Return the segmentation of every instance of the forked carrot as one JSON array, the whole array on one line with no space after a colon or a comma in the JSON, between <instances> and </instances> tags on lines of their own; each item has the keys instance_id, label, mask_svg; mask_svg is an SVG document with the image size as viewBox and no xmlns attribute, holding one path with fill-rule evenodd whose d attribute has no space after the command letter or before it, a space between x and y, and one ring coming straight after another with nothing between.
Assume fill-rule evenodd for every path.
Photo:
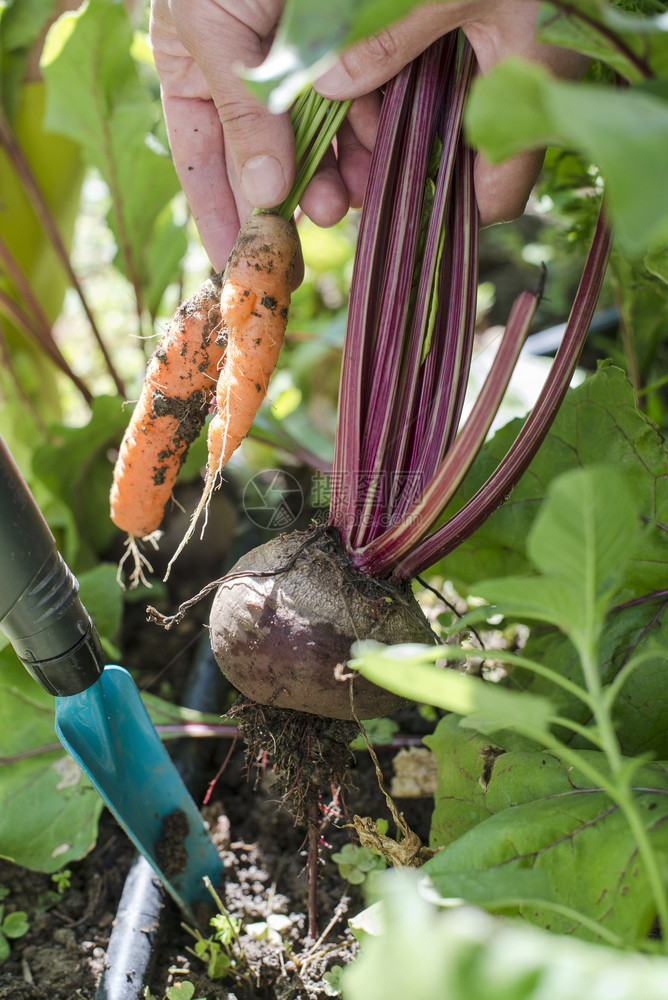
<instances>
[{"instance_id":1,"label":"forked carrot","mask_svg":"<svg viewBox=\"0 0 668 1000\"><path fill-rule=\"evenodd\" d=\"M129 580L131 587L145 581L142 568L151 566L137 544L139 539L153 542L189 446L200 433L214 397L219 373L225 354L225 332L220 313L221 275L208 280L178 308L149 362L141 394L123 438L115 466L110 498L111 520L127 534L127 550L119 567L119 575L125 561L131 556L134 564Z\"/></svg>"},{"instance_id":2,"label":"forked carrot","mask_svg":"<svg viewBox=\"0 0 668 1000\"><path fill-rule=\"evenodd\" d=\"M247 433L266 394L269 380L278 359L288 318L292 275L298 248L298 238L293 223L273 213L260 213L250 217L241 229L224 273L221 300L221 317L227 332L227 351L220 373L216 392L217 410L209 426L208 439L208 463L204 490L186 535L169 563L166 579L173 563L191 536L201 513L207 508L211 495L224 467Z\"/></svg>"}]
</instances>

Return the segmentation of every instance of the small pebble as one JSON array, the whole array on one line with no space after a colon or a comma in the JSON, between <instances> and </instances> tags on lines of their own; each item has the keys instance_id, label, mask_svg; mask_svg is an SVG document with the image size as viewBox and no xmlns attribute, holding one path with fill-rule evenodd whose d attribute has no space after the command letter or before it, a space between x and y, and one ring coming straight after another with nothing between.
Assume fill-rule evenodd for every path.
<instances>
[{"instance_id":1,"label":"small pebble","mask_svg":"<svg viewBox=\"0 0 668 1000\"><path fill-rule=\"evenodd\" d=\"M54 929L53 933L53 941L62 945L69 950L76 950L78 946L76 935L72 929L68 927L62 927Z\"/></svg>"}]
</instances>

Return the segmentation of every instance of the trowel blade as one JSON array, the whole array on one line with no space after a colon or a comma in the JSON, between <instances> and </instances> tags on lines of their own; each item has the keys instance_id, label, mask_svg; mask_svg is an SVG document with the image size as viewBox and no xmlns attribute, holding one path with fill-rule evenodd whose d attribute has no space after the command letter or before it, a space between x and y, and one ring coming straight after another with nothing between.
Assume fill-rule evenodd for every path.
<instances>
[{"instance_id":1,"label":"trowel blade","mask_svg":"<svg viewBox=\"0 0 668 1000\"><path fill-rule=\"evenodd\" d=\"M195 923L194 902L211 901L204 879L207 875L215 887L222 876L222 863L208 834L200 813L176 768L160 740L132 678L123 667L106 666L97 682L80 694L56 698L56 729L62 744L87 775L123 829L152 866L161 881L188 918Z\"/></svg>"}]
</instances>

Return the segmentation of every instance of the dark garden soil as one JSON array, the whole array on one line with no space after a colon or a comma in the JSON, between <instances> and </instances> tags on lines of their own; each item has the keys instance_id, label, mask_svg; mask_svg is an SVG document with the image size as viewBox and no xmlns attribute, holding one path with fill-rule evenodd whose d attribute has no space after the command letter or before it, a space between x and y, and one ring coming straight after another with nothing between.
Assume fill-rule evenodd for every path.
<instances>
[{"instance_id":1,"label":"dark garden soil","mask_svg":"<svg viewBox=\"0 0 668 1000\"><path fill-rule=\"evenodd\" d=\"M312 1000L326 996L324 973L351 960L357 946L346 921L365 906L361 888L344 881L331 855L349 842L357 843L352 816L385 817L394 829L369 753L360 750L352 757L348 787L342 790L323 787L318 808L321 830L318 888L318 940L308 937L308 897L305 873L307 834L306 822L281 805L281 794L270 761L262 757L254 768L246 758L243 740L206 740L207 753L196 798L200 803L208 784L218 776L208 804L202 809L225 865L223 901L228 914L242 922L239 934L242 956L235 972L221 979L209 979L205 962L188 951L196 943L169 900L162 935L154 949L156 961L149 985L152 996L162 1000L168 987L186 979L195 986L194 996L208 1000L264 998L268 1000ZM11 955L0 967L0 1000L94 1000L105 965L108 944L125 878L134 857L134 849L111 815L105 809L94 851L70 867L70 885L59 895L50 877L0 861L0 885L9 889L3 901L7 910L25 910L30 923L28 934L11 942ZM146 621L145 602L128 606L121 641L124 665L133 672L139 686L164 695L166 690L178 704L206 617L205 606L168 633ZM198 546L199 561L187 552L170 594L159 607L168 612L221 572L236 520L234 502L220 498L220 545ZM434 799L396 797L396 804L413 830L425 841ZM396 716L406 743L417 742L426 725L417 711L405 711ZM378 748L378 757L389 789L397 749ZM236 696L229 690L222 703L208 710L224 714ZM261 931L271 913L274 927L268 941Z\"/></svg>"},{"instance_id":2,"label":"dark garden soil","mask_svg":"<svg viewBox=\"0 0 668 1000\"><path fill-rule=\"evenodd\" d=\"M360 887L344 882L331 855L347 842L356 842L355 832L345 827L354 814L391 820L367 754L358 752L351 774L352 784L327 820L323 812L332 804L323 795L321 816L323 821L318 890L318 930L330 929L318 943L307 937L306 830L279 802L272 770L249 772L242 745L236 746L218 782L211 802L203 811L225 865L224 903L229 915L240 919L245 926L267 921L269 913L283 915L280 943L253 938L254 929L239 932L247 967L240 966L243 978L208 979L205 963L186 951L196 943L182 926L179 912L170 906L165 930L156 948L156 966L149 985L153 994L161 1000L168 985L186 979L196 987L195 996L206 1000L324 998L324 973L334 965L344 966L354 955L355 943L346 922L365 905ZM9 888L7 909L24 909L30 920L29 933L13 942L11 956L0 968L0 1000L93 1000L105 964L107 947L125 877L134 856L134 849L109 813L103 812L97 846L83 861L70 866L72 884L58 897L50 877L0 861L0 885ZM426 840L432 799L395 799L410 826ZM393 751L379 751L379 758L390 783ZM213 780L218 766L214 757L207 777ZM217 757L227 757L229 744L219 747Z\"/></svg>"}]
</instances>

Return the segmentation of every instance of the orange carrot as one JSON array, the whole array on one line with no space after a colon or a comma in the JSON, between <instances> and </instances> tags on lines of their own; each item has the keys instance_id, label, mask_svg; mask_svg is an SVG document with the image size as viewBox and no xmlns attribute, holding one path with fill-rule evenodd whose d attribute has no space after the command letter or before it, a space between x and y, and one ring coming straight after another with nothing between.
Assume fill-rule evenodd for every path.
<instances>
[{"instance_id":1,"label":"orange carrot","mask_svg":"<svg viewBox=\"0 0 668 1000\"><path fill-rule=\"evenodd\" d=\"M115 467L110 499L112 521L128 535L128 549L120 565L131 555L135 561L129 584L136 586L143 577L142 566L151 567L138 548L137 539L154 540L179 471L192 441L199 435L214 397L216 384L225 353L225 336L220 311L221 276L206 281L176 312L149 362L141 394L123 438Z\"/></svg>"},{"instance_id":2,"label":"orange carrot","mask_svg":"<svg viewBox=\"0 0 668 1000\"><path fill-rule=\"evenodd\" d=\"M269 380L276 364L283 341L290 301L291 280L298 247L298 238L293 224L280 216L269 213L261 213L250 217L241 229L224 273L221 300L221 317L227 332L227 350L216 389L217 410L209 426L207 475L202 498L193 516L188 532L170 562L167 572L191 535L201 512L207 507L213 489L224 467L250 429L258 409L266 394Z\"/></svg>"}]
</instances>

